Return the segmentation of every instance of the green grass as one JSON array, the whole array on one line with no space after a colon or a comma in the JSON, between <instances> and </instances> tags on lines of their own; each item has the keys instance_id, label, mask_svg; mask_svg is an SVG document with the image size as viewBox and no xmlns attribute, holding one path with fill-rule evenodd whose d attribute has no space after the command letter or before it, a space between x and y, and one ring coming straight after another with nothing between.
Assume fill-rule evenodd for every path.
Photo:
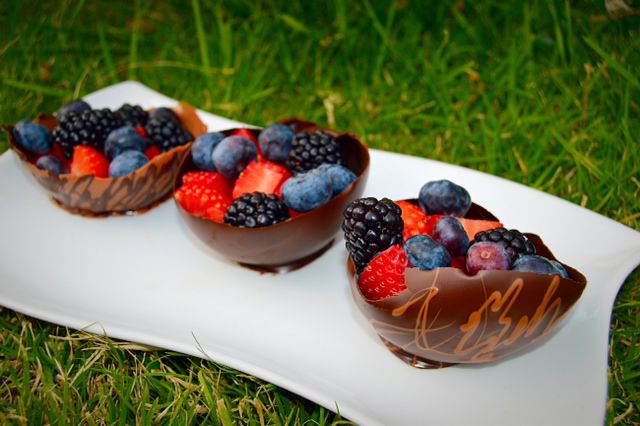
<instances>
[{"instance_id":1,"label":"green grass","mask_svg":"<svg viewBox=\"0 0 640 426\"><path fill-rule=\"evenodd\" d=\"M175 98L183 99L209 111L259 125L296 115L360 135L371 147L432 158L485 171L552 193L640 230L640 17L635 13L619 13L608 19L603 2L431 2L386 1L268 2L233 1L220 5L207 2L153 2L142 0L114 5L114 1L5 2L0 5L0 122L9 124L42 111L55 111L62 102L131 77ZM139 422L249 424L341 424L340 417L284 390L209 361L68 330L3 309L0 343L0 423L132 423ZM640 424L640 272L630 276L617 299L612 322L608 423ZM0 152L8 147L3 139Z\"/></svg>"}]
</instances>

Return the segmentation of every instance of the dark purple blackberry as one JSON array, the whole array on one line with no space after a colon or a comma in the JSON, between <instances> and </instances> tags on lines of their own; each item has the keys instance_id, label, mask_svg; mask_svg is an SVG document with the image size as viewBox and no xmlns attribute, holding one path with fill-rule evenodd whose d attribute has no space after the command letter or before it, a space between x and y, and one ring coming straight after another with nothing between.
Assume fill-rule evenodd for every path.
<instances>
[{"instance_id":1,"label":"dark purple blackberry","mask_svg":"<svg viewBox=\"0 0 640 426\"><path fill-rule=\"evenodd\" d=\"M260 192L254 192L242 195L238 198L227 208L224 219L225 223L238 227L255 228L269 226L284 221L290 217L287 206L276 196L272 194L267 194Z\"/></svg>"},{"instance_id":2,"label":"dark purple blackberry","mask_svg":"<svg viewBox=\"0 0 640 426\"><path fill-rule=\"evenodd\" d=\"M167 118L161 118L150 116L146 125L145 130L149 139L163 152L168 151L178 146L183 145L193 140L193 136L184 127L172 120Z\"/></svg>"},{"instance_id":3,"label":"dark purple blackberry","mask_svg":"<svg viewBox=\"0 0 640 426\"><path fill-rule=\"evenodd\" d=\"M486 241L499 243L504 246L512 261L514 261L518 255L530 255L536 252L535 247L522 233L515 229L509 230L502 228L498 228L479 232L474 237L474 241L470 242L470 247L474 242Z\"/></svg>"},{"instance_id":4,"label":"dark purple blackberry","mask_svg":"<svg viewBox=\"0 0 640 426\"><path fill-rule=\"evenodd\" d=\"M146 111L143 110L141 106L137 105L131 105L127 103L114 112L119 116L120 116L124 124L134 126L144 126L147 122L148 115Z\"/></svg>"},{"instance_id":5,"label":"dark purple blackberry","mask_svg":"<svg viewBox=\"0 0 640 426\"><path fill-rule=\"evenodd\" d=\"M71 159L75 146L81 144L90 146L100 152L103 152L104 141L111 131L123 126L122 119L108 108L102 109L87 110L80 112L69 112L60 117L56 127L53 132L54 142L58 142L65 156L69 159Z\"/></svg>"},{"instance_id":6,"label":"dark purple blackberry","mask_svg":"<svg viewBox=\"0 0 640 426\"><path fill-rule=\"evenodd\" d=\"M340 149L339 145L335 138L326 132L321 131L309 132L303 131L296 134L291 147L286 163L287 168L295 174L301 173L315 168L324 163L345 165Z\"/></svg>"},{"instance_id":7,"label":"dark purple blackberry","mask_svg":"<svg viewBox=\"0 0 640 426\"><path fill-rule=\"evenodd\" d=\"M378 200L372 197L356 199L347 206L343 214L344 218L342 229L344 233L346 247L358 270L362 271L375 255L393 245L404 243L402 233L403 229L402 212L399 206L389 199L385 198Z\"/></svg>"}]
</instances>

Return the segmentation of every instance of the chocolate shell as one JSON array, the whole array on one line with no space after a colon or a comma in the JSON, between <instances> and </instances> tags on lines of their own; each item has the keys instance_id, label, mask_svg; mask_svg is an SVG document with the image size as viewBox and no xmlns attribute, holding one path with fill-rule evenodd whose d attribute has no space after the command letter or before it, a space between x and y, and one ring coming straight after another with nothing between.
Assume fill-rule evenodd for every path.
<instances>
[{"instance_id":1,"label":"chocolate shell","mask_svg":"<svg viewBox=\"0 0 640 426\"><path fill-rule=\"evenodd\" d=\"M175 176L181 162L190 152L190 144L180 146L156 156L146 164L128 175L117 178L98 178L91 175L79 176L68 174L55 175L38 168L29 160L31 155L19 146L13 136L13 126L7 126L3 129L8 133L10 146L16 153L25 167L48 192L57 203L70 212L89 216L139 212L150 208L170 194ZM181 103L173 109L183 124L195 138L206 131L206 126L199 118L191 104ZM42 115L33 121L52 130L57 126L55 117L48 115Z\"/></svg>"},{"instance_id":2,"label":"chocolate shell","mask_svg":"<svg viewBox=\"0 0 640 426\"><path fill-rule=\"evenodd\" d=\"M562 278L558 275L548 275L515 271L482 271L472 277L455 268L438 268L431 271L423 271L416 268L407 268L405 272L406 290L397 295L378 301L365 300L357 284L355 267L350 258L346 264L354 300L388 349L406 363L419 368L439 368L460 363L473 364L493 362L533 349L547 340L581 295L586 285L586 279L581 273L564 264L570 278ZM537 254L556 260L537 234L524 234L535 245ZM478 219L492 219L486 216L478 217L476 213L487 211L474 204L467 216Z\"/></svg>"},{"instance_id":3,"label":"chocolate shell","mask_svg":"<svg viewBox=\"0 0 640 426\"><path fill-rule=\"evenodd\" d=\"M353 135L346 133L342 134L326 129L322 129L332 134L340 144L342 154L348 168L356 174L356 180L326 204L306 213L271 226L253 229L236 227L195 216L186 211L176 202L180 215L196 236L207 245L224 256L243 265L264 271L275 272L284 272L302 267L323 253L331 244L342 223L342 212L351 201L361 196L368 176L369 166L369 154L367 148ZM182 176L187 172L196 170L191 157L187 156L184 160L176 177L174 191L182 185ZM281 122L293 127L295 131L321 129L314 124L290 118ZM257 137L260 129L248 129ZM230 129L222 133L231 134L238 129Z\"/></svg>"}]
</instances>

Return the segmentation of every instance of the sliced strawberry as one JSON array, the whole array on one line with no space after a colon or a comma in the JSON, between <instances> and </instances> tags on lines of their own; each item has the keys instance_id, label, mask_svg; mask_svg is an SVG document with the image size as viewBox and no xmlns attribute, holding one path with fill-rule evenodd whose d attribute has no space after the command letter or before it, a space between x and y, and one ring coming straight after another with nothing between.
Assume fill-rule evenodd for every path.
<instances>
[{"instance_id":1,"label":"sliced strawberry","mask_svg":"<svg viewBox=\"0 0 640 426\"><path fill-rule=\"evenodd\" d=\"M373 301L379 300L399 294L406 289L404 273L408 263L407 257L401 245L394 245L377 255L365 268L361 273L358 280L358 285L362 293L366 299Z\"/></svg>"},{"instance_id":2,"label":"sliced strawberry","mask_svg":"<svg viewBox=\"0 0 640 426\"><path fill-rule=\"evenodd\" d=\"M175 198L185 210L194 215L209 219L221 223L224 221L224 217L227 207L231 204L231 200L229 196L219 192L210 186L202 183L194 182L178 189L174 194Z\"/></svg>"},{"instance_id":3,"label":"sliced strawberry","mask_svg":"<svg viewBox=\"0 0 640 426\"><path fill-rule=\"evenodd\" d=\"M281 165L267 161L258 162L253 160L241 173L237 179L231 196L235 199L243 194L253 192L262 192L268 194L276 194L281 186L291 175L288 169Z\"/></svg>"},{"instance_id":4,"label":"sliced strawberry","mask_svg":"<svg viewBox=\"0 0 640 426\"><path fill-rule=\"evenodd\" d=\"M144 153L148 160L152 160L154 157L158 156L161 152L159 148L155 145L152 145L144 151Z\"/></svg>"},{"instance_id":5,"label":"sliced strawberry","mask_svg":"<svg viewBox=\"0 0 640 426\"><path fill-rule=\"evenodd\" d=\"M427 217L420 207L407 201L402 200L395 202L402 210L402 219L404 224L403 235L404 241L416 235L427 234Z\"/></svg>"},{"instance_id":6,"label":"sliced strawberry","mask_svg":"<svg viewBox=\"0 0 640 426\"><path fill-rule=\"evenodd\" d=\"M225 178L220 174L216 172L200 171L193 171L185 174L182 178L183 185L186 186L197 184L203 185L220 193L228 197L231 196L231 186L226 178Z\"/></svg>"},{"instance_id":7,"label":"sliced strawberry","mask_svg":"<svg viewBox=\"0 0 640 426\"><path fill-rule=\"evenodd\" d=\"M96 177L108 177L109 173L109 162L105 156L91 147L84 145L78 145L74 148L70 169L72 174L77 175L93 175Z\"/></svg>"},{"instance_id":8,"label":"sliced strawberry","mask_svg":"<svg viewBox=\"0 0 640 426\"><path fill-rule=\"evenodd\" d=\"M140 126L138 126L133 129L138 133L138 134L144 138L148 137L147 136L147 134L145 128Z\"/></svg>"},{"instance_id":9,"label":"sliced strawberry","mask_svg":"<svg viewBox=\"0 0 640 426\"><path fill-rule=\"evenodd\" d=\"M503 224L497 221L480 220L472 219L461 218L457 218L460 222L464 228L467 234L470 241L474 239L475 235L479 232L497 228L503 227Z\"/></svg>"}]
</instances>

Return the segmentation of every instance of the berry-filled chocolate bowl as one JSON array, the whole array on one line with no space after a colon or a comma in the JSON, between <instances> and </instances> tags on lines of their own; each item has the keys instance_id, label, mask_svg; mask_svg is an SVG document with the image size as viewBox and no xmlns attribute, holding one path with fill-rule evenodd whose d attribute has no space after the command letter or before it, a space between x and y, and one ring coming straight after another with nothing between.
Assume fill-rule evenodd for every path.
<instances>
[{"instance_id":1,"label":"berry-filled chocolate bowl","mask_svg":"<svg viewBox=\"0 0 640 426\"><path fill-rule=\"evenodd\" d=\"M182 218L197 237L207 245L227 258L243 265L265 271L284 272L302 267L322 254L332 243L342 221L342 212L351 201L361 196L368 176L369 156L367 148L354 135L321 128L310 122L291 119L267 127L261 130L243 128L203 134L194 142L177 175L174 186L174 197Z\"/></svg>"},{"instance_id":2,"label":"berry-filled chocolate bowl","mask_svg":"<svg viewBox=\"0 0 640 426\"><path fill-rule=\"evenodd\" d=\"M172 108L163 107L145 111L139 106L126 103L115 110L105 108L95 109L81 99L64 104L54 115L42 114L34 120L21 120L13 126L5 126L11 147L17 154L26 169L60 206L71 212L86 215L103 215L139 212L152 207L170 194L174 178L182 159L188 155L191 141L206 131L206 127L198 117L194 108L183 102Z\"/></svg>"},{"instance_id":3,"label":"berry-filled chocolate bowl","mask_svg":"<svg viewBox=\"0 0 640 426\"><path fill-rule=\"evenodd\" d=\"M493 362L530 350L547 340L580 297L586 285L586 279L581 273L556 259L539 236L507 228L489 211L473 203L466 189L448 180L426 182L419 191L419 198L395 201L370 197L355 200L346 208L342 227L349 256L347 268L355 301L386 347L401 360L417 368L438 368L458 364L476 364Z\"/></svg>"}]
</instances>

